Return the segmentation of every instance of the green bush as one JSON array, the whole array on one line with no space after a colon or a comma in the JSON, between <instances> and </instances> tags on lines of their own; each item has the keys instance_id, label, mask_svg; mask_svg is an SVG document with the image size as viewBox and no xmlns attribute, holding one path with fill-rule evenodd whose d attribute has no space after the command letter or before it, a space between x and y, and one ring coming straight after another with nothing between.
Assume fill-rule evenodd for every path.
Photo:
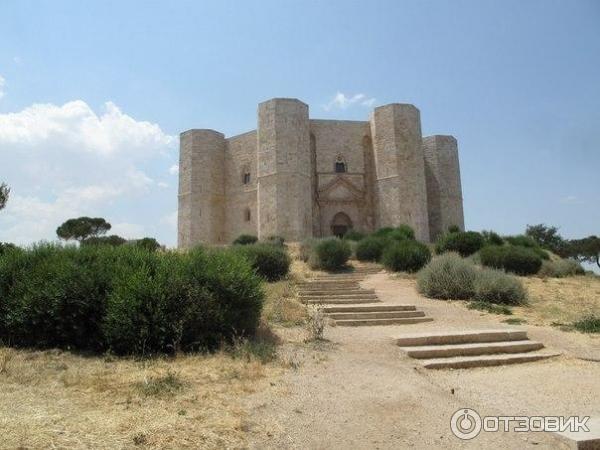
<instances>
[{"instance_id":1,"label":"green bush","mask_svg":"<svg viewBox=\"0 0 600 450\"><path fill-rule=\"evenodd\" d=\"M415 240L415 233L413 229L408 225L402 224L387 234L387 237L398 241L407 240Z\"/></svg>"},{"instance_id":2,"label":"green bush","mask_svg":"<svg viewBox=\"0 0 600 450\"><path fill-rule=\"evenodd\" d=\"M300 243L299 252L299 258L301 261L308 262L310 258L314 251L314 248L320 240L313 238L309 238L304 240Z\"/></svg>"},{"instance_id":3,"label":"green bush","mask_svg":"<svg viewBox=\"0 0 600 450\"><path fill-rule=\"evenodd\" d=\"M351 249L349 244L345 241L334 238L320 240L313 249L313 253L309 259L309 263L312 268L332 271L339 270L345 267L347 262L351 255Z\"/></svg>"},{"instance_id":4,"label":"green bush","mask_svg":"<svg viewBox=\"0 0 600 450\"><path fill-rule=\"evenodd\" d=\"M43 348L54 347L93 351L111 350L124 354L149 354L159 352L171 352L177 349L211 348L236 336L255 332L259 320L263 296L260 281L245 258L230 250L210 253L199 250L187 254L150 252L134 246L102 246L66 247L44 244L25 250L7 252L0 259L0 341L10 345Z\"/></svg>"},{"instance_id":5,"label":"green bush","mask_svg":"<svg viewBox=\"0 0 600 450\"><path fill-rule=\"evenodd\" d=\"M600 333L600 316L594 314L590 314L585 316L578 320L572 323L572 327L577 330L584 333Z\"/></svg>"},{"instance_id":6,"label":"green bush","mask_svg":"<svg viewBox=\"0 0 600 450\"><path fill-rule=\"evenodd\" d=\"M155 238L145 237L134 242L134 245L140 248L142 248L149 251L157 251L161 246L160 244Z\"/></svg>"},{"instance_id":7,"label":"green bush","mask_svg":"<svg viewBox=\"0 0 600 450\"><path fill-rule=\"evenodd\" d=\"M519 279L500 270L492 269L485 269L478 272L473 284L474 290L473 299L480 302L509 305L520 305L526 303L526 291L523 285Z\"/></svg>"},{"instance_id":8,"label":"green bush","mask_svg":"<svg viewBox=\"0 0 600 450\"><path fill-rule=\"evenodd\" d=\"M288 274L291 262L288 254L284 246L275 245L263 243L241 246L235 250L242 254L249 262L258 275L268 281L276 281L282 279Z\"/></svg>"},{"instance_id":9,"label":"green bush","mask_svg":"<svg viewBox=\"0 0 600 450\"><path fill-rule=\"evenodd\" d=\"M585 272L582 266L576 261L568 259L561 259L556 261L543 261L540 269L537 274L541 277L547 277L560 278L578 275L583 275Z\"/></svg>"},{"instance_id":10,"label":"green bush","mask_svg":"<svg viewBox=\"0 0 600 450\"><path fill-rule=\"evenodd\" d=\"M383 227L374 232L373 235L379 237L385 237L395 230L395 228L393 227Z\"/></svg>"},{"instance_id":11,"label":"green bush","mask_svg":"<svg viewBox=\"0 0 600 450\"><path fill-rule=\"evenodd\" d=\"M485 266L505 270L520 275L529 275L537 273L540 269L542 264L542 259L533 249L520 246L507 245L505 246L486 246L480 252L480 257L481 263Z\"/></svg>"},{"instance_id":12,"label":"green bush","mask_svg":"<svg viewBox=\"0 0 600 450\"><path fill-rule=\"evenodd\" d=\"M483 237L484 241L484 245L502 245L504 244L504 240L500 235L493 231L482 231L481 234Z\"/></svg>"},{"instance_id":13,"label":"green bush","mask_svg":"<svg viewBox=\"0 0 600 450\"><path fill-rule=\"evenodd\" d=\"M269 236L265 241L264 239L264 243L272 245L280 246L284 246L285 242L285 240L283 237L274 235L275 236Z\"/></svg>"},{"instance_id":14,"label":"green bush","mask_svg":"<svg viewBox=\"0 0 600 450\"><path fill-rule=\"evenodd\" d=\"M459 226L455 225L450 225L449 227L448 225L447 231L450 233L456 233L461 232L461 230Z\"/></svg>"},{"instance_id":15,"label":"green bush","mask_svg":"<svg viewBox=\"0 0 600 450\"><path fill-rule=\"evenodd\" d=\"M472 297L474 292L474 281L477 275L477 268L470 262L462 258L457 253L446 253L432 259L419 273L417 279L417 285L419 292L430 298L445 299L468 299Z\"/></svg>"},{"instance_id":16,"label":"green bush","mask_svg":"<svg viewBox=\"0 0 600 450\"><path fill-rule=\"evenodd\" d=\"M441 236L436 243L436 253L440 254L447 252L456 252L465 257L474 254L482 248L484 244L484 237L478 232L469 231L467 232L452 232Z\"/></svg>"},{"instance_id":17,"label":"green bush","mask_svg":"<svg viewBox=\"0 0 600 450\"><path fill-rule=\"evenodd\" d=\"M385 267L391 271L415 272L419 270L429 262L431 258L431 253L428 247L424 244L417 241L409 240L402 241L393 243L383 250L382 261Z\"/></svg>"},{"instance_id":18,"label":"green bush","mask_svg":"<svg viewBox=\"0 0 600 450\"><path fill-rule=\"evenodd\" d=\"M256 243L259 239L255 236L246 234L243 234L239 236L233 241L233 245L247 245Z\"/></svg>"},{"instance_id":19,"label":"green bush","mask_svg":"<svg viewBox=\"0 0 600 450\"><path fill-rule=\"evenodd\" d=\"M81 242L81 246L103 245L118 246L123 245L127 243L127 240L117 235L111 235L109 236L92 236L85 239Z\"/></svg>"},{"instance_id":20,"label":"green bush","mask_svg":"<svg viewBox=\"0 0 600 450\"><path fill-rule=\"evenodd\" d=\"M352 241L359 241L365 238L365 234L359 231L355 230L350 230L343 236L343 240L344 239Z\"/></svg>"},{"instance_id":21,"label":"green bush","mask_svg":"<svg viewBox=\"0 0 600 450\"><path fill-rule=\"evenodd\" d=\"M536 241L532 238L528 236L524 235L516 235L512 236L505 236L504 239L507 242L512 245L530 248L535 248L539 247Z\"/></svg>"},{"instance_id":22,"label":"green bush","mask_svg":"<svg viewBox=\"0 0 600 450\"><path fill-rule=\"evenodd\" d=\"M0 242L0 256L2 256L2 255L10 250L13 250L17 248L18 247L11 243L6 243Z\"/></svg>"},{"instance_id":23,"label":"green bush","mask_svg":"<svg viewBox=\"0 0 600 450\"><path fill-rule=\"evenodd\" d=\"M370 236L358 242L356 249L356 258L360 261L371 261L375 262L380 260L383 250L387 244L388 240L382 237Z\"/></svg>"}]
</instances>

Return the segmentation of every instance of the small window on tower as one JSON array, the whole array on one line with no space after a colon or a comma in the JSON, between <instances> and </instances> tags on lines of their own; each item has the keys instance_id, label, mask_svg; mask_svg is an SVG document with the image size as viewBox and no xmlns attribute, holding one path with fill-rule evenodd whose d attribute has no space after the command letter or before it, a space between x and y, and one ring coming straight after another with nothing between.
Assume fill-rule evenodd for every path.
<instances>
[{"instance_id":1,"label":"small window on tower","mask_svg":"<svg viewBox=\"0 0 600 450\"><path fill-rule=\"evenodd\" d=\"M250 173L249 171L245 171L243 175L243 184L247 185L248 184L250 183L251 178Z\"/></svg>"},{"instance_id":2,"label":"small window on tower","mask_svg":"<svg viewBox=\"0 0 600 450\"><path fill-rule=\"evenodd\" d=\"M250 209L246 209L244 213L245 222L246 221L250 221L251 219L251 213Z\"/></svg>"}]
</instances>

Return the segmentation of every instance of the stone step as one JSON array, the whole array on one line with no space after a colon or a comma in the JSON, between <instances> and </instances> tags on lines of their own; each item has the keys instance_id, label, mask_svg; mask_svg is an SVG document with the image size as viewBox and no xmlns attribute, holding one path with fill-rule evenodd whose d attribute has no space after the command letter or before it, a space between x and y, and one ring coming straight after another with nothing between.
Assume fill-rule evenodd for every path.
<instances>
[{"instance_id":1,"label":"stone step","mask_svg":"<svg viewBox=\"0 0 600 450\"><path fill-rule=\"evenodd\" d=\"M494 342L465 344L441 345L435 345L411 347L404 347L402 348L410 357L418 359L440 358L462 356L476 356L490 354L523 353L538 350L544 347L543 343L527 340L520 341Z\"/></svg>"},{"instance_id":2,"label":"stone step","mask_svg":"<svg viewBox=\"0 0 600 450\"><path fill-rule=\"evenodd\" d=\"M410 318L402 318L380 319L363 319L341 320L335 320L336 325L341 326L369 326L392 325L412 324L424 322L432 321L433 319L429 317L414 317Z\"/></svg>"},{"instance_id":3,"label":"stone step","mask_svg":"<svg viewBox=\"0 0 600 450\"><path fill-rule=\"evenodd\" d=\"M303 300L304 303L312 305L325 304L337 305L352 304L377 303L381 301L378 299L362 299L358 298L350 299L345 299L321 298L317 300Z\"/></svg>"},{"instance_id":4,"label":"stone step","mask_svg":"<svg viewBox=\"0 0 600 450\"><path fill-rule=\"evenodd\" d=\"M307 294L299 296L300 298L305 299L314 299L322 297L348 298L377 298L377 295L373 293L365 292L350 293L346 294L333 292L331 294L323 295Z\"/></svg>"},{"instance_id":5,"label":"stone step","mask_svg":"<svg viewBox=\"0 0 600 450\"><path fill-rule=\"evenodd\" d=\"M424 311L392 311L370 312L349 312L331 313L327 313L328 317L337 321L340 320L354 320L361 319L359 320L372 319L392 319L401 318L422 317L426 316L425 315Z\"/></svg>"},{"instance_id":6,"label":"stone step","mask_svg":"<svg viewBox=\"0 0 600 450\"><path fill-rule=\"evenodd\" d=\"M328 306L323 308L323 312L328 313L358 312L373 312L396 311L415 311L417 306L411 305L393 305L385 304L379 305L375 304L373 305L342 306Z\"/></svg>"},{"instance_id":7,"label":"stone step","mask_svg":"<svg viewBox=\"0 0 600 450\"><path fill-rule=\"evenodd\" d=\"M414 346L459 344L508 341L519 341L527 339L527 332L523 330L505 329L499 329L491 330L455 331L431 333L423 333L399 336L395 338L396 344L402 347Z\"/></svg>"},{"instance_id":8,"label":"stone step","mask_svg":"<svg viewBox=\"0 0 600 450\"><path fill-rule=\"evenodd\" d=\"M559 353L546 353L534 352L532 353L524 353L504 354L490 355L470 356L446 358L438 358L421 360L423 367L430 369L444 369L448 368L457 369L494 366L532 362L554 357L559 355Z\"/></svg>"},{"instance_id":9,"label":"stone step","mask_svg":"<svg viewBox=\"0 0 600 450\"><path fill-rule=\"evenodd\" d=\"M368 289L333 289L329 290L299 290L298 292L299 296L311 295L315 296L316 295L328 296L335 295L343 295L366 294L375 295L375 291Z\"/></svg>"},{"instance_id":10,"label":"stone step","mask_svg":"<svg viewBox=\"0 0 600 450\"><path fill-rule=\"evenodd\" d=\"M322 289L356 289L360 288L360 284L356 282L350 283L343 283L333 282L319 283L313 282L315 283L305 283L296 285L298 289L313 289L317 290Z\"/></svg>"}]
</instances>

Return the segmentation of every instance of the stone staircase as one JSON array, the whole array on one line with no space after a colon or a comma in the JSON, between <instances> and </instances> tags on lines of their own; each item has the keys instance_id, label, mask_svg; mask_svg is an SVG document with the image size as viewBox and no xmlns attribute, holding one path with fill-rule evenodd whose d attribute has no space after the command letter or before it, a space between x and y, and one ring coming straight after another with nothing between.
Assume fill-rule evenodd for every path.
<instances>
[{"instance_id":1,"label":"stone staircase","mask_svg":"<svg viewBox=\"0 0 600 450\"><path fill-rule=\"evenodd\" d=\"M410 324L434 320L425 316L424 311L418 311L414 305L382 304L374 290L360 288L359 282L369 275L381 272L381 268L374 266L357 266L354 271L332 274L326 274L318 275L309 281L297 284L298 294L300 300L309 305L321 305L325 314L339 326L364 326Z\"/></svg>"},{"instance_id":2,"label":"stone staircase","mask_svg":"<svg viewBox=\"0 0 600 450\"><path fill-rule=\"evenodd\" d=\"M456 369L503 365L530 362L558 356L558 353L540 352L544 347L542 343L529 340L526 331L521 330L503 329L501 330L484 330L429 333L406 335L395 338L395 342L408 356L420 360L423 367L430 369Z\"/></svg>"}]
</instances>

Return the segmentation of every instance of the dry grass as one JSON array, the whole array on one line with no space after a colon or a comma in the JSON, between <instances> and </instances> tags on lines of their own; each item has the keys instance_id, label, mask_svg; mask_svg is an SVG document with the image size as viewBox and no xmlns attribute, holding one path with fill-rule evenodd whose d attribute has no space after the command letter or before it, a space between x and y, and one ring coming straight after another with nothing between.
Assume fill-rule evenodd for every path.
<instances>
[{"instance_id":1,"label":"dry grass","mask_svg":"<svg viewBox=\"0 0 600 450\"><path fill-rule=\"evenodd\" d=\"M154 359L142 361L96 357L90 358L59 351L28 351L0 347L0 448L131 448L137 446L148 448L243 448L245 444L244 434L249 426L242 405L244 397L258 389L266 378L280 370L277 365L266 365L254 358L234 358L227 354L184 356L173 359Z\"/></svg>"},{"instance_id":2,"label":"dry grass","mask_svg":"<svg viewBox=\"0 0 600 450\"><path fill-rule=\"evenodd\" d=\"M288 327L301 325L306 321L307 315L306 307L298 301L292 279L288 279L266 285L266 300L263 309L263 321L270 324L274 324Z\"/></svg>"},{"instance_id":3,"label":"dry grass","mask_svg":"<svg viewBox=\"0 0 600 450\"><path fill-rule=\"evenodd\" d=\"M551 278L543 279L535 277L520 277L529 293L529 305L524 307L515 307L513 311L515 315L526 319L529 324L538 325L567 324L580 319L584 316L593 313L600 314L600 277L588 275L562 278Z\"/></svg>"}]
</instances>

